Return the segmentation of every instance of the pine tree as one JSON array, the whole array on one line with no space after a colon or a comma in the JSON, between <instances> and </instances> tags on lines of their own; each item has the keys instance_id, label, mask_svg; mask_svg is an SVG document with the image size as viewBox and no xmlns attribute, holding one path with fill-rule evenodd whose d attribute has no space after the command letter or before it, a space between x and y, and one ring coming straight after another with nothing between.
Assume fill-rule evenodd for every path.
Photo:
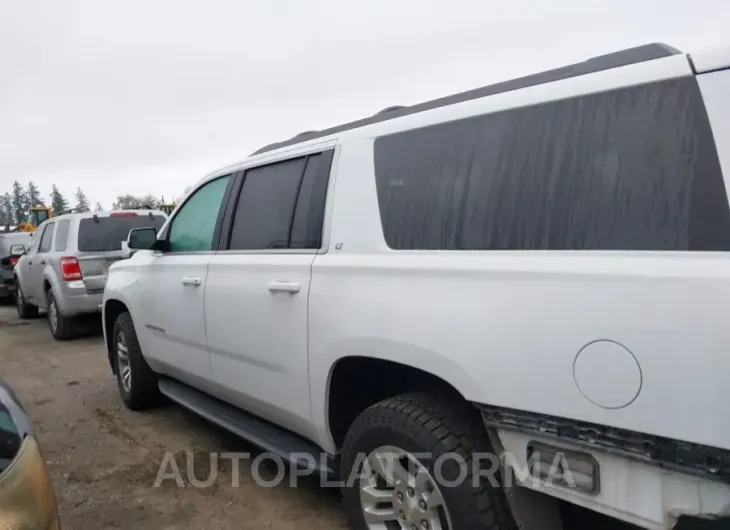
<instances>
[{"instance_id":1,"label":"pine tree","mask_svg":"<svg viewBox=\"0 0 730 530\"><path fill-rule=\"evenodd\" d=\"M20 183L16 180L13 184L12 190L11 201L13 217L16 225L20 225L27 220L28 216L27 197L25 191Z\"/></svg>"},{"instance_id":2,"label":"pine tree","mask_svg":"<svg viewBox=\"0 0 730 530\"><path fill-rule=\"evenodd\" d=\"M51 206L55 215L60 215L64 211L69 209L68 203L64 196L62 195L55 184L52 186L51 197Z\"/></svg>"},{"instance_id":3,"label":"pine tree","mask_svg":"<svg viewBox=\"0 0 730 530\"><path fill-rule=\"evenodd\" d=\"M14 218L13 213L12 202L11 197L9 193L5 193L4 195L0 196L0 218L2 218L2 228L6 228L14 224Z\"/></svg>"},{"instance_id":4,"label":"pine tree","mask_svg":"<svg viewBox=\"0 0 730 530\"><path fill-rule=\"evenodd\" d=\"M28 202L30 207L39 206L45 206L45 202L42 197L39 190L33 181L30 181L28 184L26 193Z\"/></svg>"},{"instance_id":5,"label":"pine tree","mask_svg":"<svg viewBox=\"0 0 730 530\"><path fill-rule=\"evenodd\" d=\"M83 191L78 187L76 193L76 209L80 212L86 212L90 211L89 201Z\"/></svg>"}]
</instances>

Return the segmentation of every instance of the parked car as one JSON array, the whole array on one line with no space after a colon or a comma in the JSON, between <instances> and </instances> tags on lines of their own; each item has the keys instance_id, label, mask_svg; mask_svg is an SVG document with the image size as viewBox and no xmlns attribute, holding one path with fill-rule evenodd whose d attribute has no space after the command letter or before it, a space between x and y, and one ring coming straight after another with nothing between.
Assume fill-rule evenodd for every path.
<instances>
[{"instance_id":1,"label":"parked car","mask_svg":"<svg viewBox=\"0 0 730 530\"><path fill-rule=\"evenodd\" d=\"M27 529L50 530L59 530L60 526L55 495L37 439L34 435L32 425L21 403L8 385L0 378L0 527L4 530L23 530Z\"/></svg>"},{"instance_id":2,"label":"parked car","mask_svg":"<svg viewBox=\"0 0 730 530\"><path fill-rule=\"evenodd\" d=\"M0 233L0 300L14 297L15 287L13 271L16 263L29 245L31 238L31 234L26 232L14 232L12 233Z\"/></svg>"},{"instance_id":3,"label":"parked car","mask_svg":"<svg viewBox=\"0 0 730 530\"><path fill-rule=\"evenodd\" d=\"M727 518L730 513L730 422L725 407L730 400L730 325L730 187L730 51L691 55L654 43L577 64L409 107L394 107L362 120L265 146L242 163L204 177L160 230L141 228L130 231L127 245L138 253L111 266L102 306L106 345L123 401L133 410L152 407L160 394L298 465L341 474L346 515L354 529L416 528L488 530L562 528L560 500L648 529L669 529L681 518ZM502 473L489 476L485 454L508 455L493 468Z\"/></svg>"},{"instance_id":4,"label":"parked car","mask_svg":"<svg viewBox=\"0 0 730 530\"><path fill-rule=\"evenodd\" d=\"M122 243L131 229L142 227L160 228L166 219L164 212L156 210L122 210L109 212L68 213L51 218L39 226L30 248L19 260L14 269L16 292L16 304L19 317L24 319L38 316L39 309L46 310L50 332L56 340L72 339L77 333L77 319L81 316L100 312L109 265L122 258Z\"/></svg>"}]
</instances>

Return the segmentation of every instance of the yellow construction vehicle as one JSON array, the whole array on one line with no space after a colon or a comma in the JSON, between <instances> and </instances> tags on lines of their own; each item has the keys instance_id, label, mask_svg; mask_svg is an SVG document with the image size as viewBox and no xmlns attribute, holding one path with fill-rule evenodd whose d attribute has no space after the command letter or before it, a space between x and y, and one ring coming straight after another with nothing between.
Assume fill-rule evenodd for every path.
<instances>
[{"instance_id":1,"label":"yellow construction vehicle","mask_svg":"<svg viewBox=\"0 0 730 530\"><path fill-rule=\"evenodd\" d=\"M53 216L53 209L42 205L32 206L31 209L29 219L20 225L19 231L24 232L32 232L36 230L39 225Z\"/></svg>"},{"instance_id":2,"label":"yellow construction vehicle","mask_svg":"<svg viewBox=\"0 0 730 530\"><path fill-rule=\"evenodd\" d=\"M170 203L166 204L161 204L159 205L159 209L163 211L167 215L169 216L173 212L177 205L176 203Z\"/></svg>"}]
</instances>

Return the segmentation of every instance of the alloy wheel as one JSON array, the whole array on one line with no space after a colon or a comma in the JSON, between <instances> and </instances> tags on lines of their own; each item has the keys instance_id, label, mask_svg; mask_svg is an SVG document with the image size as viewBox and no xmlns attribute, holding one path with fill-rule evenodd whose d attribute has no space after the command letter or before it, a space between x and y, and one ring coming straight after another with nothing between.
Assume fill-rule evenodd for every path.
<instances>
[{"instance_id":1,"label":"alloy wheel","mask_svg":"<svg viewBox=\"0 0 730 530\"><path fill-rule=\"evenodd\" d=\"M58 313L56 304L54 300L50 300L48 307L48 316L49 322L51 329L51 331L55 333L57 329L58 323Z\"/></svg>"},{"instance_id":2,"label":"alloy wheel","mask_svg":"<svg viewBox=\"0 0 730 530\"><path fill-rule=\"evenodd\" d=\"M360 479L360 499L365 521L369 530L454 530L451 522L451 518L440 490L427 468L408 452L393 446L384 446L376 449L369 454L363 465L363 475Z\"/></svg>"},{"instance_id":3,"label":"alloy wheel","mask_svg":"<svg viewBox=\"0 0 730 530\"><path fill-rule=\"evenodd\" d=\"M17 308L19 314L22 312L24 304L24 299L22 290L19 284L17 284L16 289L16 310Z\"/></svg>"},{"instance_id":4,"label":"alloy wheel","mask_svg":"<svg viewBox=\"0 0 730 530\"><path fill-rule=\"evenodd\" d=\"M129 360L129 354L126 339L124 334L121 330L117 335L116 346L118 369L120 380L124 391L128 393L131 391L131 368Z\"/></svg>"}]
</instances>

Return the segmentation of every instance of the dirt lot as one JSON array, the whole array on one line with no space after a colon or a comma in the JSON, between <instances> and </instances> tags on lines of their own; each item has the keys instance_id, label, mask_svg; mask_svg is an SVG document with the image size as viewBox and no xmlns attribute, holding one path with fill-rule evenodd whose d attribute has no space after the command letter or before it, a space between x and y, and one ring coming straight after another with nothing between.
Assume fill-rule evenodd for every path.
<instances>
[{"instance_id":1,"label":"dirt lot","mask_svg":"<svg viewBox=\"0 0 730 530\"><path fill-rule=\"evenodd\" d=\"M35 424L56 489L64 530L93 530L117 528L141 530L186 529L271 529L323 530L347 528L335 488L320 488L318 481L310 480L293 489L287 479L278 487L268 488L256 484L250 476L250 462L241 462L239 486L235 488L229 460L210 488L192 488L186 477L186 452L195 452L199 457L192 469L200 480L206 478L210 452L248 452L255 456L259 454L255 449L170 404L148 413L133 413L122 407L99 333L79 340L62 343L52 340L44 319L19 322L12 306L1 306L0 311L0 375L18 392ZM153 487L166 451L174 454L187 487L179 489L173 480L165 480L160 487ZM265 462L262 466L270 479L276 475L276 466Z\"/></svg>"},{"instance_id":2,"label":"dirt lot","mask_svg":"<svg viewBox=\"0 0 730 530\"><path fill-rule=\"evenodd\" d=\"M4 304L0 306L0 376L14 388L28 410L41 443L56 490L64 530L132 529L137 530L210 530L223 529L326 530L347 528L337 488L321 488L318 477L299 479L293 488L289 474L277 487L264 487L252 479L251 462L261 454L257 449L172 404L144 413L134 413L123 407L107 360L99 327L94 325L85 338L67 342L56 342L51 337L44 318L22 322L17 318L14 307ZM249 453L252 457L241 461L238 474L231 470L231 460L219 461L217 477L210 487L192 487L187 472L187 457L191 455L192 482L210 477L210 454L226 452ZM626 530L630 527L580 512L566 518L566 529ZM172 467L162 467L166 453L175 459L185 487L178 487L171 478L154 487L161 470L172 475ZM274 480L279 469L270 461L264 461L260 468L262 480Z\"/></svg>"}]
</instances>

